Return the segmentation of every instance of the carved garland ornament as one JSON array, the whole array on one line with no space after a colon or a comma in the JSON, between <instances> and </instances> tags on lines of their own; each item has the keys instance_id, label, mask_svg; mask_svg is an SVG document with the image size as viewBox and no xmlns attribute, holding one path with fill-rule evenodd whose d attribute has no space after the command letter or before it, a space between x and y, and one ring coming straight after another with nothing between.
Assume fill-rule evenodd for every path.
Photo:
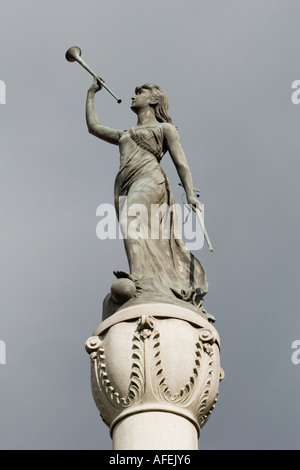
<instances>
[{"instance_id":1,"label":"carved garland ornament","mask_svg":"<svg viewBox=\"0 0 300 470\"><path fill-rule=\"evenodd\" d=\"M212 346L216 340L213 332L208 329L200 329L198 340L195 345L195 355L194 366L188 382L176 393L172 395L169 389L160 357L160 333L155 327L155 321L153 317L146 315L142 315L139 320L133 336L132 347L132 364L130 382L127 397L122 397L112 384L106 370L106 361L103 343L98 336L90 337L86 343L86 350L90 354L92 370L92 386L93 394L103 421L109 426L111 421L105 408L105 398L113 408L121 410L140 403L145 395L147 366L152 370L153 366L155 371L154 380L152 377L152 390L157 400L162 403L167 403L187 408L191 403L195 407L200 428L205 424L213 410L217 401L216 397L208 412L204 414L206 408L212 381L214 361L214 354ZM195 401L194 389L199 389L200 383L202 391L200 397ZM220 381L224 377L223 372L221 368Z\"/></svg>"}]
</instances>

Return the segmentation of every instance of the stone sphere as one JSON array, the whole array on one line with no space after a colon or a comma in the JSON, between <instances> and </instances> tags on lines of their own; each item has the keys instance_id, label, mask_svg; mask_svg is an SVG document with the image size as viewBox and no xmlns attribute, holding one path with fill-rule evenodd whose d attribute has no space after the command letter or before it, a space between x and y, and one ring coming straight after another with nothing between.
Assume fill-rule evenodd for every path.
<instances>
[{"instance_id":1,"label":"stone sphere","mask_svg":"<svg viewBox=\"0 0 300 470\"><path fill-rule=\"evenodd\" d=\"M135 283L131 280L126 278L121 278L119 279L118 279L112 284L111 289L111 294L114 301L115 302L119 304L119 303L123 303L133 297L134 293L135 293L136 289Z\"/></svg>"}]
</instances>

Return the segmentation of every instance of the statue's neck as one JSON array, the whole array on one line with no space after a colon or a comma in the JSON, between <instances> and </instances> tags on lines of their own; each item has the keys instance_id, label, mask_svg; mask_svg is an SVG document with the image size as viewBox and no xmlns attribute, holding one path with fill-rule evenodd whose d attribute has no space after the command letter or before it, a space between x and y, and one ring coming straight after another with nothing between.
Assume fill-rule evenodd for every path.
<instances>
[{"instance_id":1,"label":"statue's neck","mask_svg":"<svg viewBox=\"0 0 300 470\"><path fill-rule=\"evenodd\" d=\"M158 122L156 118L155 113L153 108L142 108L137 114L137 126L141 126L152 125L159 123Z\"/></svg>"}]
</instances>

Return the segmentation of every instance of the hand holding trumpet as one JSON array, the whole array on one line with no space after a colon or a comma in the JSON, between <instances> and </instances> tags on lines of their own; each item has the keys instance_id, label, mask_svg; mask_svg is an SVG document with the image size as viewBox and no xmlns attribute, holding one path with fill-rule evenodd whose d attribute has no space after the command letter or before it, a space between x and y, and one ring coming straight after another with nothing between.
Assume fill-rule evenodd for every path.
<instances>
[{"instance_id":1,"label":"hand holding trumpet","mask_svg":"<svg viewBox=\"0 0 300 470\"><path fill-rule=\"evenodd\" d=\"M93 83L90 87L88 91L95 93L96 93L102 89L102 83L105 81L100 77L94 77Z\"/></svg>"}]
</instances>

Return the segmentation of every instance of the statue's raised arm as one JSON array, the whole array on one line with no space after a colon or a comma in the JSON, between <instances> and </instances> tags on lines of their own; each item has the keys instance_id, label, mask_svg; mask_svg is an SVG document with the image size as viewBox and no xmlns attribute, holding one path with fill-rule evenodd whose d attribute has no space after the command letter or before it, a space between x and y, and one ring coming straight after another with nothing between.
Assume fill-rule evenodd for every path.
<instances>
[{"instance_id":1,"label":"statue's raised arm","mask_svg":"<svg viewBox=\"0 0 300 470\"><path fill-rule=\"evenodd\" d=\"M95 104L95 95L102 87L98 80L95 78L93 83L89 89L87 94L86 105L86 120L89 132L95 136L109 143L113 144L118 145L122 132L100 124L98 116L96 111Z\"/></svg>"}]
</instances>

